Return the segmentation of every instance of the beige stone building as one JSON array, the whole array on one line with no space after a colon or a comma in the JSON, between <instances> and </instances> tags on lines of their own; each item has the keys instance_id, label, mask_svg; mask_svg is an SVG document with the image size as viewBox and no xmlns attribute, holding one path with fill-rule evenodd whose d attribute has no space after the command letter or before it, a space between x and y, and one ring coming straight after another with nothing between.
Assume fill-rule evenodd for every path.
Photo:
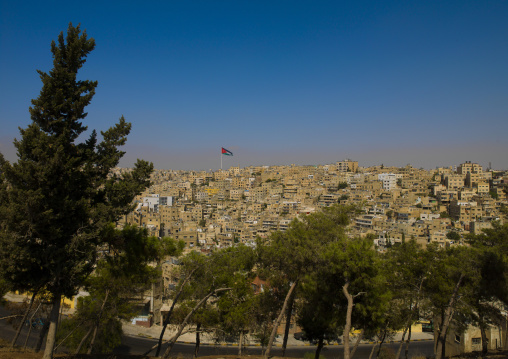
<instances>
[{"instance_id":1,"label":"beige stone building","mask_svg":"<svg viewBox=\"0 0 508 359\"><path fill-rule=\"evenodd\" d=\"M460 164L458 168L457 169L457 173L462 175L466 175L468 173L482 173L484 169L480 165L475 163L471 163L471 161L467 161L464 163Z\"/></svg>"},{"instance_id":2,"label":"beige stone building","mask_svg":"<svg viewBox=\"0 0 508 359\"><path fill-rule=\"evenodd\" d=\"M464 201L452 200L449 206L449 214L453 219L462 223L468 223L472 221L475 221L481 218L483 214L482 207L475 202L468 202Z\"/></svg>"},{"instance_id":3,"label":"beige stone building","mask_svg":"<svg viewBox=\"0 0 508 359\"><path fill-rule=\"evenodd\" d=\"M340 172L350 172L354 173L357 172L358 168L358 161L353 161L349 159L347 159L336 163L337 170Z\"/></svg>"}]
</instances>

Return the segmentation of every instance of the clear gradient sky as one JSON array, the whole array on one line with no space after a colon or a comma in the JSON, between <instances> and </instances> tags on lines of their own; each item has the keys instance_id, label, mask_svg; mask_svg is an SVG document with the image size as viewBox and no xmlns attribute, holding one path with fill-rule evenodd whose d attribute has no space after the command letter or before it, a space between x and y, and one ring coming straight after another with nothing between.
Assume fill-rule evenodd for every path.
<instances>
[{"instance_id":1,"label":"clear gradient sky","mask_svg":"<svg viewBox=\"0 0 508 359\"><path fill-rule=\"evenodd\" d=\"M0 151L10 160L17 159L11 142L30 121L28 110L31 99L37 97L42 85L35 69L51 70L50 42L70 24L80 24L97 43L79 77L98 81L99 85L85 121L90 129L106 130L122 115L133 124L122 166L131 166L137 157L154 162L156 168L198 170L220 168L220 147L230 149L235 156L223 158L223 167L280 164L319 165L350 158L365 166L378 164L429 168L456 165L468 160L499 169L508 169L508 0L446 1L301 1L221 0L191 1L0 1Z\"/></svg>"}]
</instances>

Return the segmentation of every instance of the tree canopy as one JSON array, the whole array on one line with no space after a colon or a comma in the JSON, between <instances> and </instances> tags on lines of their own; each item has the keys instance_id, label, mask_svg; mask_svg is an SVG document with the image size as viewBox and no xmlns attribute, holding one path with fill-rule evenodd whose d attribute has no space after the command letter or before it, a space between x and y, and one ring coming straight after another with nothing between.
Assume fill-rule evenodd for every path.
<instances>
[{"instance_id":1,"label":"tree canopy","mask_svg":"<svg viewBox=\"0 0 508 359\"><path fill-rule=\"evenodd\" d=\"M65 35L61 32L56 42L52 41L53 68L48 72L38 71L43 85L39 97L33 100L29 111L32 122L24 129L20 128L21 139L14 141L18 156L17 162L11 164L0 155L0 269L5 279L16 289L35 291L43 287L52 294L54 307L46 347L45 358L51 358L61 295L72 296L92 271L97 260L97 247L104 243L101 233L104 227L130 211L133 198L147 186L154 165L139 159L131 172L122 176L111 173L125 153L118 148L124 144L132 126L122 116L116 125L101 133L103 139L99 142L95 129L85 141L81 139L88 127L82 121L88 116L84 109L92 101L98 82L78 79L78 72L95 46L95 41L77 26L70 24Z\"/></svg>"}]
</instances>

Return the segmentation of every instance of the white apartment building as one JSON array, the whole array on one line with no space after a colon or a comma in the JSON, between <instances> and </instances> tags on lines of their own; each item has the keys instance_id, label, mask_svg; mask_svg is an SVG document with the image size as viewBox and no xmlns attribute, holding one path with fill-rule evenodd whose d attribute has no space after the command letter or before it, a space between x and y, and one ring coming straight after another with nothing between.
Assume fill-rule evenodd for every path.
<instances>
[{"instance_id":1,"label":"white apartment building","mask_svg":"<svg viewBox=\"0 0 508 359\"><path fill-rule=\"evenodd\" d=\"M143 206L148 206L149 210L156 212L158 212L159 200L159 194L151 194L143 198Z\"/></svg>"},{"instance_id":2,"label":"white apartment building","mask_svg":"<svg viewBox=\"0 0 508 359\"><path fill-rule=\"evenodd\" d=\"M402 174L386 173L380 173L382 174L378 174L378 180L382 182L383 189L387 190L389 191L394 189L397 188L397 179L402 178Z\"/></svg>"},{"instance_id":3,"label":"white apartment building","mask_svg":"<svg viewBox=\"0 0 508 359\"><path fill-rule=\"evenodd\" d=\"M174 201L174 197L172 196L163 196L159 197L159 205L162 206L173 206Z\"/></svg>"}]
</instances>

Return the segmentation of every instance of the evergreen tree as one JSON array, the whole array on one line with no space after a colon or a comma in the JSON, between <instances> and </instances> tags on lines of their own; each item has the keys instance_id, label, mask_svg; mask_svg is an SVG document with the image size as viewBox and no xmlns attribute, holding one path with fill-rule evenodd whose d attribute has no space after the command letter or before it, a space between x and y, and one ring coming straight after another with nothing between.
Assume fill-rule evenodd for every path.
<instances>
[{"instance_id":1,"label":"evergreen tree","mask_svg":"<svg viewBox=\"0 0 508 359\"><path fill-rule=\"evenodd\" d=\"M255 328L255 322L256 306L258 302L254 295L254 292L252 288L253 272L233 273L232 289L219 298L216 304L216 308L219 313L219 319L218 328L228 337L238 338L239 348L238 356L242 354L242 348L245 334ZM249 255L248 251L245 251L247 255Z\"/></svg>"},{"instance_id":2,"label":"evergreen tree","mask_svg":"<svg viewBox=\"0 0 508 359\"><path fill-rule=\"evenodd\" d=\"M128 320L136 315L136 303L130 299L137 297L141 299L143 295L161 276L160 269L151 264L168 255L180 255L184 246L184 241L177 242L169 238L148 237L146 229L128 226L121 230L116 229L110 226L103 234L110 244L98 264L92 275L85 281L84 288L91 294L78 301L78 309L75 315L65 321L66 327L59 331L59 337L68 338L65 346L76 350L76 354L81 352L94 353L107 353L120 344L122 329L120 319Z\"/></svg>"},{"instance_id":3,"label":"evergreen tree","mask_svg":"<svg viewBox=\"0 0 508 359\"><path fill-rule=\"evenodd\" d=\"M240 297L249 292L250 288L249 284L252 279L252 272L255 262L254 251L250 248L243 245L238 245L234 247L230 247L214 252L208 257L192 253L183 259L183 266L190 266L194 270L184 272L193 273L187 285L186 296L180 305L180 309L183 309L183 320L179 320L179 324L176 333L170 341L169 345L163 355L164 358L168 358L174 345L186 326L194 320L196 314L204 314L201 308L211 301L210 306L215 305L225 295L229 292L233 292L232 296L224 299L226 303L233 298L237 298L236 303L241 302ZM200 324L199 318L194 323ZM234 321L233 315L229 318ZM198 268L195 264L199 264Z\"/></svg>"},{"instance_id":4,"label":"evergreen tree","mask_svg":"<svg viewBox=\"0 0 508 359\"><path fill-rule=\"evenodd\" d=\"M62 296L72 296L91 272L97 260L97 247L102 244L101 230L109 223L130 211L132 198L149 184L149 176L153 169L153 164L138 160L133 171L123 176L112 175L111 171L118 163L124 153L117 148L124 144L132 126L121 117L118 123L102 134L103 140L98 143L97 134L94 130L86 141L80 141L79 137L88 129L82 122L88 116L84 110L94 96L97 82L77 79L78 70L84 65L87 55L95 48L95 41L77 26L70 24L66 36L61 32L56 43L52 41L53 67L49 73L38 71L43 84L39 97L31 102L30 113L32 122L24 129L20 129L21 139L14 141L18 156L18 162L11 164L0 155L0 271L6 280L18 289L34 291L42 287L52 294L53 305L44 358L51 358L55 342L57 320Z\"/></svg>"},{"instance_id":5,"label":"evergreen tree","mask_svg":"<svg viewBox=\"0 0 508 359\"><path fill-rule=\"evenodd\" d=\"M385 264L385 274L388 279L388 283L389 287L393 293L392 309L388 312L393 315L390 319L390 323L391 329L398 330L403 330L403 334L400 346L398 351L400 355L404 338L408 333L405 357L408 357L408 345L411 338L411 327L419 318L420 309L423 298L423 288L430 266L430 261L426 258L427 252L420 247L414 240L410 240L392 248L387 252Z\"/></svg>"},{"instance_id":6,"label":"evergreen tree","mask_svg":"<svg viewBox=\"0 0 508 359\"><path fill-rule=\"evenodd\" d=\"M286 232L274 232L266 242L259 241L258 246L260 261L260 270L272 287L285 296L279 315L274 324L264 357L269 357L278 326L282 321L283 316L291 313L298 285L306 275L313 272L318 268L326 263L322 255L325 247L331 243L341 241L345 238L345 228L349 222L349 217L355 212L356 208L349 206L343 206L335 205L320 212L305 216L293 221ZM289 324L289 318L285 321Z\"/></svg>"},{"instance_id":7,"label":"evergreen tree","mask_svg":"<svg viewBox=\"0 0 508 359\"><path fill-rule=\"evenodd\" d=\"M341 316L343 319L344 359L352 358L365 331L372 331L382 323L390 298L391 293L386 290L386 280L382 274L379 258L373 246L371 237L349 239L331 243L326 249L324 257L329 267L328 271L329 276L323 280L327 280L333 283L335 293L341 292L342 296L337 298L336 304L340 309ZM362 330L356 341L354 347L350 349L349 337L353 327Z\"/></svg>"},{"instance_id":8,"label":"evergreen tree","mask_svg":"<svg viewBox=\"0 0 508 359\"><path fill-rule=\"evenodd\" d=\"M460 326L460 321L454 319L470 317L475 294L475 289L479 286L481 278L481 266L479 253L477 249L465 246L457 246L440 250L437 245L431 244L427 246L427 257L430 264L427 278L424 282L424 295L428 300L434 318L438 318L437 341L435 350L437 359L445 358L446 337L453 319L454 324Z\"/></svg>"},{"instance_id":9,"label":"evergreen tree","mask_svg":"<svg viewBox=\"0 0 508 359\"><path fill-rule=\"evenodd\" d=\"M337 303L342 297L342 293L339 293L333 281L329 281L329 278L323 278L322 275L326 274L326 268L321 268L311 275L306 276L302 282L301 299L298 303L297 315L297 322L304 332L306 339L312 342L317 342L315 358L319 359L321 350L323 346L325 339L337 338L343 326L343 313L339 310L343 308L343 303Z\"/></svg>"},{"instance_id":10,"label":"evergreen tree","mask_svg":"<svg viewBox=\"0 0 508 359\"><path fill-rule=\"evenodd\" d=\"M479 285L475 288L472 305L473 306L472 319L473 323L480 328L482 339L482 352L487 353L487 347L486 332L488 328L502 322L502 309L508 305L508 224L501 225L497 222L493 222L492 228L484 229L482 234L468 236L469 243L480 251L480 269L481 277ZM503 340L506 348L506 336Z\"/></svg>"}]
</instances>

